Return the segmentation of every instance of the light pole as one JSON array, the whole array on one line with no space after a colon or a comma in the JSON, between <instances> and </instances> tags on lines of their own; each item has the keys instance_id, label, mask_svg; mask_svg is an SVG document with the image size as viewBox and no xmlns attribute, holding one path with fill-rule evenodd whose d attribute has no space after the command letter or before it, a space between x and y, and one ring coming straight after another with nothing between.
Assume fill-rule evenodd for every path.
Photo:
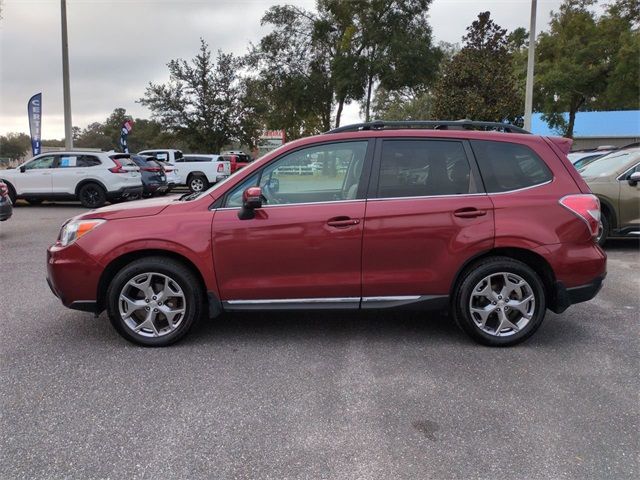
<instances>
[{"instance_id":1,"label":"light pole","mask_svg":"<svg viewBox=\"0 0 640 480\"><path fill-rule=\"evenodd\" d=\"M71 112L69 73L68 43L67 30L66 7L66 0L61 0L61 19L62 41L62 56L63 78L64 113L65 131L65 149L73 149L72 121Z\"/></svg>"},{"instance_id":2,"label":"light pole","mask_svg":"<svg viewBox=\"0 0 640 480\"><path fill-rule=\"evenodd\" d=\"M532 0L531 7L531 12L529 38L526 84L525 91L525 101L524 124L524 128L531 132L532 120L533 88L534 78L535 46L536 10L537 12L537 0Z\"/></svg>"}]
</instances>

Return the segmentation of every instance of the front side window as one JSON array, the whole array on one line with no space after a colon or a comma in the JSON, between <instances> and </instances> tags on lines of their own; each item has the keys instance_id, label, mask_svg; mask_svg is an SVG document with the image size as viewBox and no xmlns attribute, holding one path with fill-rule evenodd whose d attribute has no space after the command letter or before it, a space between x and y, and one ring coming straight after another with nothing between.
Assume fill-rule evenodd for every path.
<instances>
[{"instance_id":1,"label":"front side window","mask_svg":"<svg viewBox=\"0 0 640 480\"><path fill-rule=\"evenodd\" d=\"M242 192L248 187L257 185L261 187L265 206L269 205L325 202L357 199L361 175L367 150L368 141L359 141L319 145L298 150L285 155L271 163L236 187L227 196L225 207L240 207L242 203Z\"/></svg>"},{"instance_id":2,"label":"front side window","mask_svg":"<svg viewBox=\"0 0 640 480\"><path fill-rule=\"evenodd\" d=\"M35 159L25 165L25 170L40 169L47 169L52 168L55 160L55 156L51 154L50 156L46 156Z\"/></svg>"},{"instance_id":3,"label":"front side window","mask_svg":"<svg viewBox=\"0 0 640 480\"><path fill-rule=\"evenodd\" d=\"M259 184L268 205L279 204L312 203L356 199L362 170L364 164L368 142L362 141L319 145L302 149L285 155L263 169Z\"/></svg>"},{"instance_id":4,"label":"front side window","mask_svg":"<svg viewBox=\"0 0 640 480\"><path fill-rule=\"evenodd\" d=\"M512 143L475 140L471 142L473 152L476 157L485 186L488 193L495 193L516 190L542 184L552 180L552 174L542 159L526 146Z\"/></svg>"},{"instance_id":5,"label":"front side window","mask_svg":"<svg viewBox=\"0 0 640 480\"><path fill-rule=\"evenodd\" d=\"M384 140L382 149L377 196L383 198L448 195L475 193L477 190L471 174L470 166L461 142L453 141L429 140Z\"/></svg>"}]
</instances>

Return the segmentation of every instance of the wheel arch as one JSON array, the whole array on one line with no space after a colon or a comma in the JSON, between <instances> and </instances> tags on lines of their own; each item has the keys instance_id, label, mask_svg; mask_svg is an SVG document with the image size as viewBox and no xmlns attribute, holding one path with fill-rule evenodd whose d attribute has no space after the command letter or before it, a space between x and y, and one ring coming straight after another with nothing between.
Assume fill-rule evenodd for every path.
<instances>
[{"instance_id":1,"label":"wheel arch","mask_svg":"<svg viewBox=\"0 0 640 480\"><path fill-rule=\"evenodd\" d=\"M554 272L551 266L545 258L537 253L527 249L515 247L497 247L476 255L466 260L458 270L451 285L450 296L451 302L455 297L455 293L464 277L464 273L474 264L479 261L492 257L508 257L520 261L528 266L538 274L544 286L548 305L550 307L554 306L556 301L555 289L556 279Z\"/></svg>"},{"instance_id":2,"label":"wheel arch","mask_svg":"<svg viewBox=\"0 0 640 480\"><path fill-rule=\"evenodd\" d=\"M183 255L173 251L156 248L152 249L136 250L127 252L111 260L102 273L98 282L96 298L97 307L97 311L100 312L106 308L106 293L109 285L115 276L125 265L139 259L149 257L165 257L170 258L179 262L186 266L198 279L206 299L207 291L206 283L202 274L195 264L190 259Z\"/></svg>"},{"instance_id":3,"label":"wheel arch","mask_svg":"<svg viewBox=\"0 0 640 480\"><path fill-rule=\"evenodd\" d=\"M109 190L108 190L104 184L104 183L99 180L92 178L87 178L89 179L84 179L82 180L76 185L74 193L77 197L79 194L79 192L82 187L87 184L93 183L98 185L104 190L105 194L107 194Z\"/></svg>"},{"instance_id":4,"label":"wheel arch","mask_svg":"<svg viewBox=\"0 0 640 480\"><path fill-rule=\"evenodd\" d=\"M618 228L618 223L616 211L614 207L612 202L607 198L597 195L598 199L600 200L601 206L601 210L602 214L607 216L611 230Z\"/></svg>"}]
</instances>

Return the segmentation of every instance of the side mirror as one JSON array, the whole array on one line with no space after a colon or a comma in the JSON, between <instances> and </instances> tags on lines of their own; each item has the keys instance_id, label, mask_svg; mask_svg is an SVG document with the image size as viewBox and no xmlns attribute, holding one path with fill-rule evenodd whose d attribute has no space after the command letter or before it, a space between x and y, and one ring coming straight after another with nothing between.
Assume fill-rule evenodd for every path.
<instances>
[{"instance_id":1,"label":"side mirror","mask_svg":"<svg viewBox=\"0 0 640 480\"><path fill-rule=\"evenodd\" d=\"M635 172L631 174L627 179L630 186L636 186L640 180L640 172Z\"/></svg>"},{"instance_id":2,"label":"side mirror","mask_svg":"<svg viewBox=\"0 0 640 480\"><path fill-rule=\"evenodd\" d=\"M19 167L20 172L23 173L26 171L26 167L23 165Z\"/></svg>"},{"instance_id":3,"label":"side mirror","mask_svg":"<svg viewBox=\"0 0 640 480\"><path fill-rule=\"evenodd\" d=\"M241 209L238 213L238 218L243 220L251 219L255 217L255 209L262 207L262 192L260 187L248 187L243 193L243 204Z\"/></svg>"}]
</instances>

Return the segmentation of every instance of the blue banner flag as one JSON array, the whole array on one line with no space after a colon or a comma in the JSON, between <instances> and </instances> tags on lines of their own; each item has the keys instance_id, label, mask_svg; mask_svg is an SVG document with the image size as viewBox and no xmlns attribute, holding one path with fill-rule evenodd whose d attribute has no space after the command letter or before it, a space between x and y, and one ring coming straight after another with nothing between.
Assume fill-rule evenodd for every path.
<instances>
[{"instance_id":1,"label":"blue banner flag","mask_svg":"<svg viewBox=\"0 0 640 480\"><path fill-rule=\"evenodd\" d=\"M42 107L42 93L34 94L29 100L28 105L28 113L32 150L34 156L41 153L41 129Z\"/></svg>"}]
</instances>

